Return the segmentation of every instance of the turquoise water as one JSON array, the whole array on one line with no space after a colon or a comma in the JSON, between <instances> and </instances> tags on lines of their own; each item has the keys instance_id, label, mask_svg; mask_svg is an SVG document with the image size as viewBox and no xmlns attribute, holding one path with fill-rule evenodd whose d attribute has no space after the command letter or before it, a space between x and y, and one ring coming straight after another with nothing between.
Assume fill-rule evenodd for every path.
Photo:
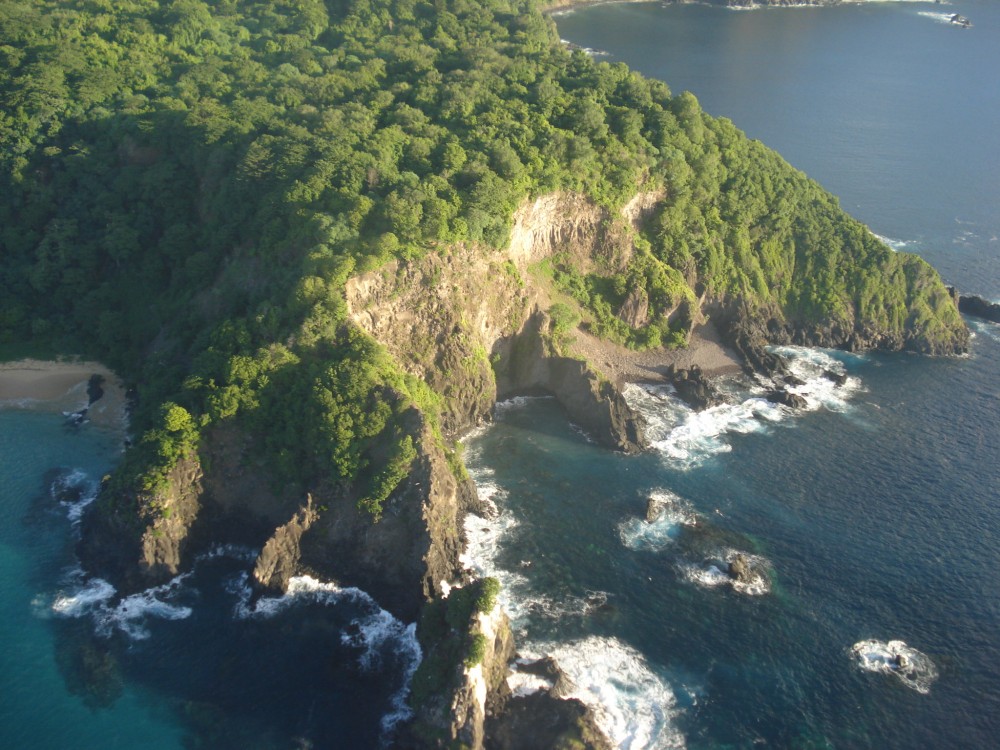
<instances>
[{"instance_id":1,"label":"turquoise water","mask_svg":"<svg viewBox=\"0 0 1000 750\"><path fill-rule=\"evenodd\" d=\"M251 600L246 578L256 552L240 548L217 548L199 558L193 570L167 584L120 600L108 583L82 575L75 557L76 519L120 454L120 438L87 424L77 429L66 428L62 415L0 410L0 503L8 520L0 532L2 574L0 634L5 644L17 644L0 652L5 701L0 702L0 748L202 748L242 750L299 747L377 747L389 739L395 722L406 716L403 688L420 658L412 627L395 620L364 593L300 578L286 597ZM69 486L74 492L67 501L54 488Z\"/></svg>"},{"instance_id":2,"label":"turquoise water","mask_svg":"<svg viewBox=\"0 0 1000 750\"><path fill-rule=\"evenodd\" d=\"M54 617L51 607L68 573L75 567L72 526L66 510L51 498L45 475L53 468L77 469L98 481L120 456L120 440L113 435L90 428L67 430L60 415L0 410L0 505L6 521L0 527L0 643L0 672L3 676L4 700L0 702L0 748L150 748L175 750L181 746L177 725L159 709L149 693L117 676L112 678L111 694L119 694L112 707L92 711L80 695L71 693L66 680L79 687L78 654L71 646L85 647L85 639L67 643L62 622Z\"/></svg>"}]
</instances>

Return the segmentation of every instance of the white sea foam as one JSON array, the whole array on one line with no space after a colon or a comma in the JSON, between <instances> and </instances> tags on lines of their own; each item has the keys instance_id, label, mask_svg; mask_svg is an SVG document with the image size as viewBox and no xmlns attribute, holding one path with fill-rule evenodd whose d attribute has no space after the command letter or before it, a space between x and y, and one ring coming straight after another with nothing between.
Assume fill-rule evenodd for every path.
<instances>
[{"instance_id":1,"label":"white sea foam","mask_svg":"<svg viewBox=\"0 0 1000 750\"><path fill-rule=\"evenodd\" d=\"M117 630L132 640L143 640L151 637L146 623L149 617L170 620L185 619L191 615L192 609L172 601L182 594L184 580L191 574L179 575L167 583L126 597L112 604L116 591L113 585L100 578L85 579L82 570L76 569L70 573L69 580L73 585L69 591L59 593L52 602L51 610L56 616L72 618L92 616L98 636L109 637Z\"/></svg>"},{"instance_id":2,"label":"white sea foam","mask_svg":"<svg viewBox=\"0 0 1000 750\"><path fill-rule=\"evenodd\" d=\"M772 351L785 358L791 374L805 382L801 385L788 386L788 391L801 396L807 401L807 410L815 410L821 408L836 412L847 412L850 407L850 400L858 393L864 391L860 378L846 375L846 367L826 350L795 346L783 347L772 347ZM846 376L845 380L840 386L826 375ZM853 355L860 360L860 355Z\"/></svg>"},{"instance_id":3,"label":"white sea foam","mask_svg":"<svg viewBox=\"0 0 1000 750\"><path fill-rule=\"evenodd\" d=\"M65 511L67 517L74 526L80 522L85 509L96 499L99 489L99 484L83 471L77 468L65 474L61 475L54 480L50 488L50 492L55 499L72 491L78 494L78 499L73 501L59 500L59 504Z\"/></svg>"},{"instance_id":4,"label":"white sea foam","mask_svg":"<svg viewBox=\"0 0 1000 750\"><path fill-rule=\"evenodd\" d=\"M885 236L872 231L871 234L886 245L892 250L897 252L904 251L916 242L912 241L896 239Z\"/></svg>"},{"instance_id":5,"label":"white sea foam","mask_svg":"<svg viewBox=\"0 0 1000 750\"><path fill-rule=\"evenodd\" d=\"M620 523L618 529L623 545L634 550L659 551L672 544L682 526L693 526L697 524L698 516L689 503L668 490L660 489L650 493L649 501L660 507L660 514L651 522L647 522L644 518L632 517Z\"/></svg>"},{"instance_id":6,"label":"white sea foam","mask_svg":"<svg viewBox=\"0 0 1000 750\"><path fill-rule=\"evenodd\" d=\"M552 655L573 686L566 696L578 699L592 709L598 724L615 746L624 750L658 750L684 747L684 738L672 723L678 711L675 696L669 684L652 670L642 655L631 647L614 638L590 636L581 640L567 643L534 644L531 649Z\"/></svg>"},{"instance_id":7,"label":"white sea foam","mask_svg":"<svg viewBox=\"0 0 1000 750\"><path fill-rule=\"evenodd\" d=\"M74 618L80 617L103 605L115 595L116 589L111 583L99 578L94 578L73 590L58 594L51 605L51 611L59 616Z\"/></svg>"},{"instance_id":8,"label":"white sea foam","mask_svg":"<svg viewBox=\"0 0 1000 750\"><path fill-rule=\"evenodd\" d=\"M931 684L938 678L937 668L929 657L900 640L894 640L885 642L872 639L861 641L853 645L850 650L859 668L865 671L894 675L906 686L923 694L929 693Z\"/></svg>"},{"instance_id":9,"label":"white sea foam","mask_svg":"<svg viewBox=\"0 0 1000 750\"><path fill-rule=\"evenodd\" d=\"M622 393L630 405L641 413L647 422L647 436L651 446L677 467L688 469L699 465L712 456L730 451L731 447L725 437L727 433L744 433L759 432L766 429L765 423L758 419L758 415L770 415L779 413L774 405L761 398L754 397L735 403L726 403L696 412L674 396L671 387L627 384Z\"/></svg>"},{"instance_id":10,"label":"white sea foam","mask_svg":"<svg viewBox=\"0 0 1000 750\"><path fill-rule=\"evenodd\" d=\"M168 583L132 595L121 600L116 607L108 608L97 617L97 634L110 635L113 630L118 630L133 640L144 640L150 638L150 632L147 627L147 619L151 617L166 620L181 620L190 617L192 613L191 608L170 601L182 593L183 582L191 575L188 573L177 576Z\"/></svg>"},{"instance_id":11,"label":"white sea foam","mask_svg":"<svg viewBox=\"0 0 1000 750\"><path fill-rule=\"evenodd\" d=\"M412 678L422 659L422 653L416 635L416 623L406 625L378 606L373 599L370 606L378 610L366 617L353 620L351 624L353 630L342 633L341 639L344 644L363 649L358 662L365 671L380 669L382 665L382 655L386 649L391 649L402 665L402 685L391 698L392 710L382 717L381 726L383 733L391 732L399 723L410 718L412 712L407 703Z\"/></svg>"},{"instance_id":12,"label":"white sea foam","mask_svg":"<svg viewBox=\"0 0 1000 750\"><path fill-rule=\"evenodd\" d=\"M544 395L539 396L516 396L496 403L494 407L494 414L499 416L509 411L526 408L539 401L546 400L551 400L555 397Z\"/></svg>"},{"instance_id":13,"label":"white sea foam","mask_svg":"<svg viewBox=\"0 0 1000 750\"><path fill-rule=\"evenodd\" d=\"M1000 342L1000 325L988 321L976 320L969 321L973 333L973 337L977 336L981 334L996 342Z\"/></svg>"},{"instance_id":14,"label":"white sea foam","mask_svg":"<svg viewBox=\"0 0 1000 750\"><path fill-rule=\"evenodd\" d=\"M759 596L771 592L771 576L773 568L769 560L763 556L750 554L730 548L711 555L700 563L681 562L677 564L677 569L685 580L703 587L710 588L727 585L737 592L750 596ZM746 560L753 576L749 582L737 581L728 574L728 566L741 554Z\"/></svg>"},{"instance_id":15,"label":"white sea foam","mask_svg":"<svg viewBox=\"0 0 1000 750\"><path fill-rule=\"evenodd\" d=\"M545 690L551 689L554 685L551 681L541 676L518 671L515 669L508 674L507 683L512 693L516 696L524 696Z\"/></svg>"}]
</instances>

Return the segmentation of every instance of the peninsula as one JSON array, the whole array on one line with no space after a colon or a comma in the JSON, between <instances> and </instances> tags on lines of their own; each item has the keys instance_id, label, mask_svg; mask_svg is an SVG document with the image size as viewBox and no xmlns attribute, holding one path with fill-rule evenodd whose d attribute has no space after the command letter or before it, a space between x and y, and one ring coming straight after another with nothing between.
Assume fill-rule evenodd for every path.
<instances>
[{"instance_id":1,"label":"peninsula","mask_svg":"<svg viewBox=\"0 0 1000 750\"><path fill-rule=\"evenodd\" d=\"M529 1L301 0L148 3L8 2L0 13L0 89L7 105L0 123L0 342L36 341L106 363L131 388L134 443L85 516L78 553L86 570L109 579L123 595L162 583L187 568L209 545L236 542L261 550L252 570L258 592L281 591L298 571L363 589L404 622L416 621L424 659L413 678L410 720L395 741L412 747L482 746L488 730L500 745L531 717L558 741L595 748L608 744L579 704L542 694L527 706L512 700L505 677L516 648L491 579L475 581L461 563L463 515L480 505L457 442L505 395L543 390L556 396L575 421L609 449L642 451L644 425L621 396L621 383L686 370L775 369L769 342L957 355L968 348L969 332L938 274L918 257L890 250L822 188L727 120L705 115L694 96L564 47L539 4Z\"/></svg>"}]
</instances>

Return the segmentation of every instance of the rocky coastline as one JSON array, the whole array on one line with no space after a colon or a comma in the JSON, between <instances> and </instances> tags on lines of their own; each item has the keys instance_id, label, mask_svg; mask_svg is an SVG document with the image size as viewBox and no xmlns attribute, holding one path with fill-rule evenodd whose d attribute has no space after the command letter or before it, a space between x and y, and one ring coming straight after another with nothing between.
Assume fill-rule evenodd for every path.
<instances>
[{"instance_id":1,"label":"rocky coastline","mask_svg":"<svg viewBox=\"0 0 1000 750\"><path fill-rule=\"evenodd\" d=\"M628 262L639 223L662 194L640 194L615 216L579 195L557 193L524 203L515 214L510 246L502 251L460 246L407 263L395 262L348 280L345 297L350 321L384 347L403 369L444 397L438 430L414 407L403 421L418 451L409 473L389 499L377 524L359 507L356 487L319 483L304 497L273 486L251 450L253 437L230 425L209 429L198 447L175 465L161 490L114 495L110 489L84 518L79 554L86 568L108 578L123 594L160 584L190 567L195 556L214 544L235 542L259 549L252 576L258 594L283 592L292 576L302 573L365 590L398 619L417 623L426 665L414 677L414 719L398 738L399 747L446 747L457 742L471 748L525 747L524 736L602 749L610 746L587 706L559 695L557 674L547 690L515 697L506 683L517 650L506 616L498 607L455 616L455 603L480 584L462 564L464 514L483 511L474 486L446 447L489 418L497 401L517 395L543 393L555 396L572 420L603 447L633 453L646 448L643 420L622 397L623 384L642 380L672 383L679 396L695 408L707 408L720 400L710 379L717 374L741 370L770 378L775 385L768 399L798 408L786 367L767 345L792 343L852 349L909 349L937 354L965 352L969 333L957 330L950 341L930 342L859 325L810 326L789 321L778 311L761 311L744 302L700 296L685 349L636 352L594 338L582 327L561 339L549 310L562 298L538 271L540 262L558 252L584 267L599 261L612 267Z\"/></svg>"}]
</instances>

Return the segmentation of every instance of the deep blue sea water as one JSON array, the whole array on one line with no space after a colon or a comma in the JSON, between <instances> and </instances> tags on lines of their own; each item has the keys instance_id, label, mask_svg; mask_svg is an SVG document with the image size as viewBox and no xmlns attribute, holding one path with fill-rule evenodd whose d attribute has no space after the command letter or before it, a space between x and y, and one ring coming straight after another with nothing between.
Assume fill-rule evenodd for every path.
<instances>
[{"instance_id":1,"label":"deep blue sea water","mask_svg":"<svg viewBox=\"0 0 1000 750\"><path fill-rule=\"evenodd\" d=\"M1000 326L976 322L972 356L959 359L787 350L811 391L809 412L795 414L765 405L749 385L729 382L729 404L695 416L664 391L632 389L629 396L651 420L657 450L634 458L610 454L588 443L552 400L518 400L499 408L495 424L472 437L469 452L473 472L500 512L499 523L470 522L474 556L484 571L500 576L525 651L554 654L622 747L994 747L1000 732L1000 585L991 572L1000 560ZM975 1L732 11L698 6L616 5L593 7L557 17L560 35L696 94L709 112L728 117L839 195L843 205L898 248L920 253L960 288L1000 298L1000 7ZM762 574L756 586L732 586L722 571L738 551ZM975 27L965 31L943 23L943 12L970 16ZM838 389L820 373L842 367L850 379ZM650 496L665 510L654 524L643 521ZM892 668L897 652L909 658L905 668Z\"/></svg>"},{"instance_id":2,"label":"deep blue sea water","mask_svg":"<svg viewBox=\"0 0 1000 750\"><path fill-rule=\"evenodd\" d=\"M498 410L494 425L470 437L468 458L483 492L499 506L499 522L469 524L473 558L507 584L504 594L526 653L553 653L623 747L992 747L1000 735L1000 402L1000 327L976 323L972 356L961 359L789 351L811 387L811 411L794 416L760 402L745 385L729 383L730 405L696 417L662 392L629 392L651 419L658 450L628 458L589 444L551 400L519 400ZM224 549L174 585L116 604L99 582L81 580L74 569L72 509L51 498L52 468L90 489L120 456L118 438L89 426L68 432L57 415L0 410L0 504L7 520L0 528L0 676L0 748L204 748L375 747L384 735L380 718L396 713L401 686L415 659L411 632L358 592L335 590L302 580L297 594L248 609L244 579L248 551ZM625 5L596 7L557 17L561 35L697 94L707 111L728 117L839 195L845 207L898 247L922 254L962 289L1000 299L1000 7L986 0L964 0L947 6L913 3L735 12L696 6ZM762 577L756 586L733 588L720 572L735 552L745 552ZM915 671L901 675L887 666L893 640L906 642ZM823 368L843 368L851 377L840 390L816 375ZM940 21L943 11L970 16L975 28L961 31ZM652 525L643 521L649 496L657 497L664 514Z\"/></svg>"}]
</instances>

